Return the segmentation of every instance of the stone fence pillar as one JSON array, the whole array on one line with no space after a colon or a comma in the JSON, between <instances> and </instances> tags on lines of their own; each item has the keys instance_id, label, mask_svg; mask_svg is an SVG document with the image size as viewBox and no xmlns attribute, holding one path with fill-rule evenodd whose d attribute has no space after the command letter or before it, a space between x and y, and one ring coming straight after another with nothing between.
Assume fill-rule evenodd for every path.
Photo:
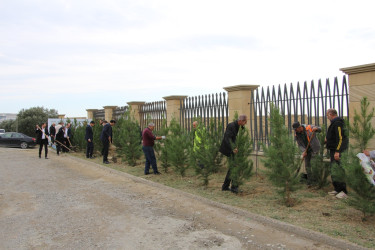
<instances>
[{"instance_id":1,"label":"stone fence pillar","mask_svg":"<svg viewBox=\"0 0 375 250\"><path fill-rule=\"evenodd\" d=\"M248 121L246 125L247 128L250 129L250 103L252 102L251 97L251 95L252 91L259 87L259 85L236 85L234 86L224 87L224 88L228 93L228 112L229 110L228 118L228 122L232 122L237 111L238 115L244 114L247 115Z\"/></svg>"},{"instance_id":2,"label":"stone fence pillar","mask_svg":"<svg viewBox=\"0 0 375 250\"><path fill-rule=\"evenodd\" d=\"M354 110L357 110L358 113L360 113L360 101L363 97L367 97L370 104L369 107L371 109L375 107L375 63L370 64L362 65L352 67L342 68L340 70L347 74L349 79L349 118L352 123L354 115ZM374 151L375 148L375 137L369 143L369 148ZM373 116L372 121L372 126L375 127L375 119Z\"/></svg>"},{"instance_id":3,"label":"stone fence pillar","mask_svg":"<svg viewBox=\"0 0 375 250\"><path fill-rule=\"evenodd\" d=\"M169 126L173 118L175 118L178 123L180 122L180 100L182 100L186 98L188 96L173 95L175 96L171 96L163 97L164 100L166 100L167 120L167 126Z\"/></svg>"},{"instance_id":4,"label":"stone fence pillar","mask_svg":"<svg viewBox=\"0 0 375 250\"><path fill-rule=\"evenodd\" d=\"M113 118L113 113L115 108L116 110L117 106L104 106L103 109L104 107L105 115L105 121L106 119L109 123Z\"/></svg>"},{"instance_id":5,"label":"stone fence pillar","mask_svg":"<svg viewBox=\"0 0 375 250\"><path fill-rule=\"evenodd\" d=\"M95 117L94 116L95 112L99 109L86 109L87 113L87 118L89 121L94 120Z\"/></svg>"},{"instance_id":6,"label":"stone fence pillar","mask_svg":"<svg viewBox=\"0 0 375 250\"><path fill-rule=\"evenodd\" d=\"M140 110L142 105L146 103L145 102L137 101L133 101L131 102L127 102L127 105L128 103L130 110L131 108L131 115L133 115L136 121L140 124L141 118L140 114Z\"/></svg>"}]
</instances>

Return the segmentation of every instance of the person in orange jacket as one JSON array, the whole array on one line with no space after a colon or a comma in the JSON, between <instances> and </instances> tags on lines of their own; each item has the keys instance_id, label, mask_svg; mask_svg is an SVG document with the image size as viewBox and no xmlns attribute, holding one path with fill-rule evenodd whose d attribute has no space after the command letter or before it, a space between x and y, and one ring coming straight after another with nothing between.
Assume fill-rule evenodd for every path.
<instances>
[{"instance_id":1,"label":"person in orange jacket","mask_svg":"<svg viewBox=\"0 0 375 250\"><path fill-rule=\"evenodd\" d=\"M320 148L320 143L318 139L315 135L315 133L321 133L321 128L317 126L301 124L297 120L292 126L295 131L295 139L302 153L301 158L305 158L305 167L307 175L307 184L310 185L314 182L314 180L311 169L311 160L313 156L319 152Z\"/></svg>"}]
</instances>

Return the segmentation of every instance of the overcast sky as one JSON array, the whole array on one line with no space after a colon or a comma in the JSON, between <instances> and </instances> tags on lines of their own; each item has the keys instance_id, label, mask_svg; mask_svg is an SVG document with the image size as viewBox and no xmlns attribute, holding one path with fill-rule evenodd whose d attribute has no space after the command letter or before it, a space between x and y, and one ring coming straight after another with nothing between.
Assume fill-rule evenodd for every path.
<instances>
[{"instance_id":1,"label":"overcast sky","mask_svg":"<svg viewBox=\"0 0 375 250\"><path fill-rule=\"evenodd\" d=\"M187 1L171 0L39 0L0 0L0 113L16 113L23 108L39 106L57 109L59 113L69 116L86 116L86 109L113 105L122 106L131 101L161 101L163 97L171 95L195 95L223 92L223 87L242 84L271 85L331 78L344 75L338 68L375 63L375 21L374 12L375 2L371 0L324 0L306 1L274 0L270 1L234 0L191 0Z\"/></svg>"}]
</instances>

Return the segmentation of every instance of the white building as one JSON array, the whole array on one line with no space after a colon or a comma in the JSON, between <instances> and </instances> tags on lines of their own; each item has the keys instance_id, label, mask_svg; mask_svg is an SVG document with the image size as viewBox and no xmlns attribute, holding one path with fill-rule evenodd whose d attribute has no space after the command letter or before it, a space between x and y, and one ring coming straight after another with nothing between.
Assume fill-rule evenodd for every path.
<instances>
[{"instance_id":1,"label":"white building","mask_svg":"<svg viewBox=\"0 0 375 250\"><path fill-rule=\"evenodd\" d=\"M15 120L17 118L17 114L11 113L0 113L0 122L7 120Z\"/></svg>"}]
</instances>

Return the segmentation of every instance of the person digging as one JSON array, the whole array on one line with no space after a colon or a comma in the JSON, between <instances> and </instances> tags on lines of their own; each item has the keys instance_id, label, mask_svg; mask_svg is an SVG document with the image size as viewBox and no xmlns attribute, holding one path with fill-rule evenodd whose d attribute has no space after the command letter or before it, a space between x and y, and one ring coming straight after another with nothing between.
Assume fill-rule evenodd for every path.
<instances>
[{"instance_id":1,"label":"person digging","mask_svg":"<svg viewBox=\"0 0 375 250\"><path fill-rule=\"evenodd\" d=\"M321 128L317 126L300 124L300 122L298 121L292 124L292 126L295 132L295 139L298 145L298 146L302 153L301 157L302 159L301 165L303 161L305 161L306 177L307 181L307 185L312 185L315 181L312 173L311 166L311 161L312 157L318 153L320 149L320 143L318 139L315 135L315 133L321 133ZM301 167L296 171L297 175Z\"/></svg>"}]
</instances>

